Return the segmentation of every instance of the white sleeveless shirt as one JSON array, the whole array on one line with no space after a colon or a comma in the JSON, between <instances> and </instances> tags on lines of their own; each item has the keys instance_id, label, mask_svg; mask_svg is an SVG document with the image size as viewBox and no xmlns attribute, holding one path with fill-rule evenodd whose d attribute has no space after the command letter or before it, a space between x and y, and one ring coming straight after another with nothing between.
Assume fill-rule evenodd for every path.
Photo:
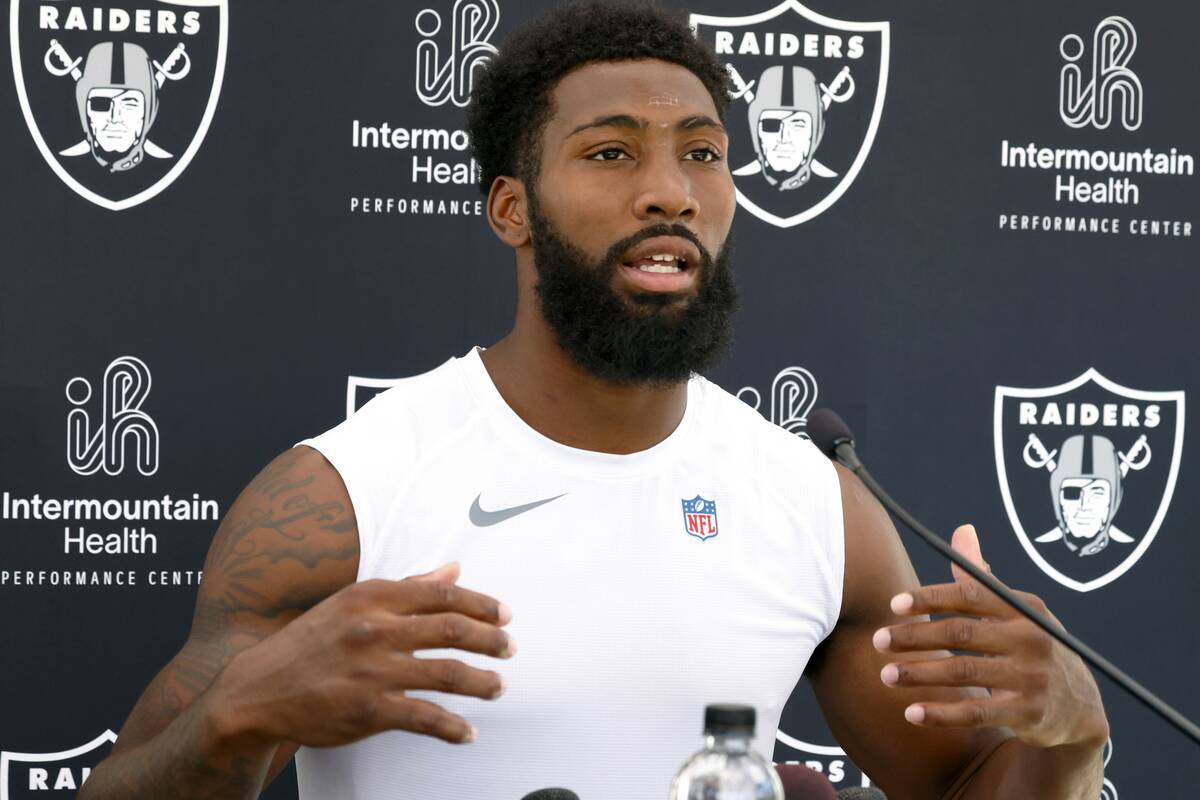
<instances>
[{"instance_id":1,"label":"white sleeveless shirt","mask_svg":"<svg viewBox=\"0 0 1200 800\"><path fill-rule=\"evenodd\" d=\"M508 661L455 650L421 651L421 657L450 658L502 673L509 688L495 701L431 692L411 692L463 716L480 731L477 742L460 746L403 731L386 732L338 749L301 748L296 756L300 800L518 800L535 789L559 785L573 790L584 800L663 800L680 764L702 745L703 706L717 702L749 704L757 708L756 750L770 759L780 714L816 646L831 632L840 612L844 555L840 486L832 464L811 443L767 422L746 404L699 376L689 381L685 416L672 434L651 449L625 456L565 447L533 430L505 403L476 350L379 394L347 421L305 444L318 449L340 473L355 509L361 549L358 579L401 579L456 560L462 563L459 585L501 599L514 610L508 627L520 650Z\"/></svg>"}]
</instances>

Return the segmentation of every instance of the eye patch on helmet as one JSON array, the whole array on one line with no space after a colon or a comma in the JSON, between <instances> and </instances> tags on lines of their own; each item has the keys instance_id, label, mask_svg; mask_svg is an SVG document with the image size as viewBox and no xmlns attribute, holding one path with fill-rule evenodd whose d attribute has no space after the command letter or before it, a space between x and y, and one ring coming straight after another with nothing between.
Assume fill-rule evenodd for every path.
<instances>
[{"instance_id":1,"label":"eye patch on helmet","mask_svg":"<svg viewBox=\"0 0 1200 800\"><path fill-rule=\"evenodd\" d=\"M1081 486L1071 486L1065 485L1061 486L1059 490L1060 498L1065 501L1080 501L1086 493L1100 494L1106 487L1104 481L1095 481Z\"/></svg>"}]
</instances>

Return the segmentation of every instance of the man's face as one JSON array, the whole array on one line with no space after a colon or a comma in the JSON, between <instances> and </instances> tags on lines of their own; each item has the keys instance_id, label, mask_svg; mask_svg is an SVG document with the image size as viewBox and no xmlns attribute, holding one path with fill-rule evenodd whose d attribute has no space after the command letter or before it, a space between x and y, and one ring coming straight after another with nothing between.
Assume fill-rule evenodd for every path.
<instances>
[{"instance_id":1,"label":"man's face","mask_svg":"<svg viewBox=\"0 0 1200 800\"><path fill-rule=\"evenodd\" d=\"M784 173L795 173L807 162L812 151L812 115L807 111L793 111L786 109L764 109L760 114L758 124L758 138L762 155L771 169Z\"/></svg>"},{"instance_id":2,"label":"man's face","mask_svg":"<svg viewBox=\"0 0 1200 800\"><path fill-rule=\"evenodd\" d=\"M1061 510L1070 535L1078 539L1094 539L1107 524L1110 510L1111 486L1106 479L1070 478L1064 480L1059 493L1059 501Z\"/></svg>"},{"instance_id":3,"label":"man's face","mask_svg":"<svg viewBox=\"0 0 1200 800\"><path fill-rule=\"evenodd\" d=\"M141 91L134 89L106 88L95 88L90 91L87 98L87 114L93 138L102 151L113 153L123 153L133 148L142 135L145 119L145 97Z\"/></svg>"},{"instance_id":4,"label":"man's face","mask_svg":"<svg viewBox=\"0 0 1200 800\"><path fill-rule=\"evenodd\" d=\"M529 188L531 232L542 314L569 355L594 374L616 381L672 381L710 365L728 337L728 318L737 299L729 273L727 241L736 201L726 158L728 140L711 98L700 79L681 66L653 60L590 63L566 75L551 94L555 112L543 129L540 171Z\"/></svg>"}]
</instances>

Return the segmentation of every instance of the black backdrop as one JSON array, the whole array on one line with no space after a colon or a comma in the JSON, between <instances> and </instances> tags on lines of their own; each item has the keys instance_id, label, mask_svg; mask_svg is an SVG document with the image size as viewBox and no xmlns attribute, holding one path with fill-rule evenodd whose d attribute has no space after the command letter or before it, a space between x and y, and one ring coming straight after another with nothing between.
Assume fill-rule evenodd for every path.
<instances>
[{"instance_id":1,"label":"black backdrop","mask_svg":"<svg viewBox=\"0 0 1200 800\"><path fill-rule=\"evenodd\" d=\"M85 769L102 758L141 689L184 641L203 557L216 523L201 503L224 510L256 469L289 444L334 425L378 388L369 381L419 373L506 332L514 302L512 259L475 212L476 189L452 180L467 173L460 77L438 84L439 67L476 63L516 25L553 4L510 0L357 0L348 3L76 2L88 27L95 7L150 10L148 31L67 30L69 3L13 1L9 29L16 81L0 81L4 241L0 329L0 592L6 620L0 657L0 741L5 797L71 796ZM1200 710L1190 686L1200 661L1193 615L1200 597L1185 401L1200 386L1194 313L1197 132L1195 7L1177 3L813 0L811 8L784 3L772 19L699 22L698 35L732 34L730 61L748 81L774 63L806 66L831 93L835 73L849 65L855 93L831 101L816 158L832 174L783 193L753 174L736 179L746 199L778 217L809 217L785 227L741 207L734 225L742 303L733 355L710 377L797 432L811 400L838 408L854 427L877 476L938 530L974 521L994 571L1009 584L1040 594L1065 624L1195 717ZM54 38L74 60L108 39L136 42L167 71L150 140L170 154L113 174L90 155L57 155L85 137L72 78L46 50ZM1024 448L1031 433L1065 462L1071 435L1105 436L1128 461L1106 548L1085 558L1044 537L1057 520L1039 455ZM1184 740L1102 680L1113 732L1106 797L1187 796L1196 776ZM862 779L826 730L803 683L784 716L775 759L809 761L844 787ZM754 162L745 104L731 109L732 167ZM80 552L79 534L151 533L155 552L124 539L110 552ZM750 17L776 5L697 0L689 10L702 15ZM198 32L156 32L162 12L197 12ZM925 582L945 580L950 569L916 545L910 552ZM404 147L369 146L383 124L410 132ZM1065 196L1069 181L1104 185L1100 203ZM184 40L194 68L184 77L165 59ZM139 520L133 502L152 499L174 518ZM851 27L838 20L889 23L860 29L862 57L850 58ZM420 87L416 65L422 40L436 79ZM84 506L33 505L34 501L99 500L99 519ZM291 770L265 796L296 796ZM1059 80L1071 63L1080 66L1080 94ZM58 10L59 31L40 26L43 5ZM1097 26L1109 60L1093 65ZM1012 166L1013 158L1049 159L1049 167ZM841 36L840 58L823 50L830 36ZM1117 109L1104 128L1103 97ZM126 49L126 84L138 56ZM779 54L790 31L799 49ZM450 41L456 14L463 41Z\"/></svg>"}]
</instances>

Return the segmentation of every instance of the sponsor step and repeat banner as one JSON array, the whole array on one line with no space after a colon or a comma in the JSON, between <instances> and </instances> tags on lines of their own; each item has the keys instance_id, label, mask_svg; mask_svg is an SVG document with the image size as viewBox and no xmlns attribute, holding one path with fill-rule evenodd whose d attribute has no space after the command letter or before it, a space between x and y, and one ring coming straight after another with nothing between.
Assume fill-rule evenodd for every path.
<instances>
[{"instance_id":1,"label":"sponsor step and repeat banner","mask_svg":"<svg viewBox=\"0 0 1200 800\"><path fill-rule=\"evenodd\" d=\"M364 0L334 4L200 0L7 0L12 81L0 81L5 246L0 311L0 593L5 632L0 661L0 799L71 797L110 748L139 692L185 640L208 541L236 493L275 453L348 417L378 391L505 333L514 301L512 257L489 232L463 117L474 79L514 27L554 4L503 0ZM952 5L926 0L696 0L686 7L696 36L715 47L737 87L727 122L738 205L734 264L743 298L732 355L710 377L797 437L814 405L835 406L856 430L863 454L889 489L941 532L973 521L993 571L1010 585L1039 594L1068 627L1194 718L1200 711L1192 685L1200 660L1193 613L1200 603L1200 522L1188 406L1200 386L1195 316L1200 122L1196 7L1163 0L1099 5L1081 0ZM1194 752L1173 730L1102 680L1112 727L1103 797L1192 796ZM840 788L871 783L826 728L810 688L801 681L781 721L774 758L817 768ZM714 506L684 497L680 536L720 537ZM950 567L917 545L910 553L923 582L948 580ZM291 769L264 796L295 797Z\"/></svg>"}]
</instances>

